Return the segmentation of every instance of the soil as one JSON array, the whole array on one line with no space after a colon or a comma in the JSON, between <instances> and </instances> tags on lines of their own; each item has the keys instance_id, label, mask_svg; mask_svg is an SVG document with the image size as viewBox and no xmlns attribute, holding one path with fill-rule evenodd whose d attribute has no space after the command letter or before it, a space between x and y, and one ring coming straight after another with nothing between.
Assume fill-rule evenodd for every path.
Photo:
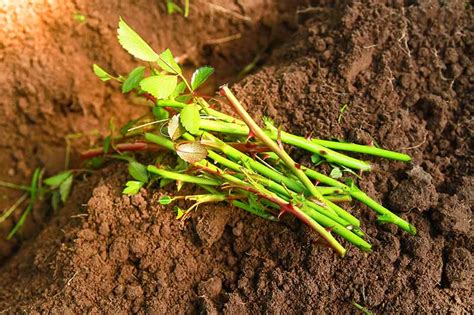
<instances>
[{"instance_id":1,"label":"soil","mask_svg":"<svg viewBox=\"0 0 474 315\"><path fill-rule=\"evenodd\" d=\"M362 4L357 1L316 1L286 4L282 1L227 1L213 2L241 15L232 15L205 2L194 2L189 20L164 14L164 8L153 1L124 2L75 1L68 5L24 0L0 9L0 21L7 26L0 31L0 55L1 123L0 179L27 180L32 169L40 164L52 174L64 166L64 135L96 129L104 135L109 116L125 121L139 110L111 84L101 85L88 70L93 62L124 73L135 64L117 45L114 31L120 14L158 49L169 47L190 66L207 63L217 67L217 83L237 77L237 73L261 51L263 58L258 69L231 87L255 118L270 115L287 131L316 137L345 139L364 144L375 142L384 147L409 153L414 159L410 164L368 158L377 168L365 176L361 188L417 226L418 234L412 237L391 226L377 224L374 213L355 202L350 210L362 219L374 251L368 255L352 248L343 260L317 244L315 234L287 216L279 223L269 222L224 205L202 207L184 224L176 220L171 208L158 205L157 198L165 192L150 188L131 198L120 194L128 172L123 164L112 164L76 182L69 202L55 214L45 205L35 210L22 234L13 242L2 241L0 248L4 261L0 271L0 312L101 313L219 313L232 314L275 313L354 313L353 300L375 313L470 313L474 309L472 208L474 200L472 117L474 96L474 42L472 5L465 1L372 1ZM210 41L241 32L242 38L221 44L209 44ZM15 194L2 190L1 206L14 202ZM86 15L86 23L79 24L70 17L75 11ZM13 222L0 226L4 235ZM304 161L309 158L295 151L294 155ZM339 112L342 104L348 104L344 113ZM88 143L76 143L76 150Z\"/></svg>"}]
</instances>

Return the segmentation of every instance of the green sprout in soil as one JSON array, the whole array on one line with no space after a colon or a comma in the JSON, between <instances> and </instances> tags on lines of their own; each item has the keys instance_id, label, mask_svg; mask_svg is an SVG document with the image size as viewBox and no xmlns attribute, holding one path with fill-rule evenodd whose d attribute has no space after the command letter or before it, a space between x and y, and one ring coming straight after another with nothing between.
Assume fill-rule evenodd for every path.
<instances>
[{"instance_id":1,"label":"green sprout in soil","mask_svg":"<svg viewBox=\"0 0 474 315\"><path fill-rule=\"evenodd\" d=\"M189 0L184 0L184 9L182 8L178 5L172 0L166 0L166 5L168 14L171 14L169 15L176 13L182 14L184 17L188 17L189 15L189 10L190 4Z\"/></svg>"},{"instance_id":2,"label":"green sprout in soil","mask_svg":"<svg viewBox=\"0 0 474 315\"><path fill-rule=\"evenodd\" d=\"M362 314L367 315L373 315L373 313L365 307L363 307L363 306L359 304L354 301L352 301L352 305L357 309L360 311L361 311Z\"/></svg>"},{"instance_id":3,"label":"green sprout in soil","mask_svg":"<svg viewBox=\"0 0 474 315\"><path fill-rule=\"evenodd\" d=\"M43 169L38 168L34 171L30 185L19 185L7 182L0 181L0 187L8 188L23 191L24 193L15 203L4 211L0 216L0 224L6 220L18 209L25 203L27 204L23 209L21 216L7 236L7 239L11 239L19 230L24 224L28 216L39 201L50 198L52 209L57 210L61 204L66 202L70 193L74 177L74 172L71 170L61 172L49 178L43 179L44 171Z\"/></svg>"},{"instance_id":4,"label":"green sprout in soil","mask_svg":"<svg viewBox=\"0 0 474 315\"><path fill-rule=\"evenodd\" d=\"M212 66L199 67L188 81L168 48L158 55L123 19L119 19L118 38L120 45L133 56L148 63L134 69L127 75L112 75L97 65L93 65L94 73L102 80L119 82L123 93L134 93L147 100L150 109L148 113L130 121L120 128L110 125L110 132L101 147L92 148L82 153L82 159L96 167L102 165L105 159L118 159L127 162L130 180L125 183L123 193L127 195L137 194L142 188L161 187L176 183L176 193L169 194L163 193L158 201L165 206L179 201L194 202L186 209L175 207L178 219L184 220L202 204L224 202L270 221L279 221L283 216L291 215L318 233L324 244L332 248L341 256L345 255L347 249L340 243L342 239L364 251L371 251L371 246L365 239L360 220L343 208L341 204L356 199L378 213L378 222L391 223L412 234L416 233L415 227L372 199L356 186L356 179L361 180L361 174L372 169L369 163L347 155L341 152L362 153L406 162L411 160L408 155L366 145L306 138L286 132L269 118L264 118L261 125L252 118L228 86L221 86L216 96L204 95L198 91L214 72ZM288 154L287 148L296 148L306 151L311 156L312 166L302 165ZM196 195L179 195L183 185L193 185L200 190ZM318 166L327 163L333 168L329 175L317 170ZM233 112L235 116L222 112L222 105ZM34 200L35 196L30 187L30 200ZM50 186L56 188L62 185L62 181Z\"/></svg>"}]
</instances>

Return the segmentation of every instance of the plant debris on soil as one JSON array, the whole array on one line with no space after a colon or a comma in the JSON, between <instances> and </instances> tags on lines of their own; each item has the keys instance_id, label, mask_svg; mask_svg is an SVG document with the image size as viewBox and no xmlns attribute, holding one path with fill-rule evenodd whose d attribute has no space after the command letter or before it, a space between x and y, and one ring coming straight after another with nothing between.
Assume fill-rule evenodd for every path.
<instances>
[{"instance_id":1,"label":"plant debris on soil","mask_svg":"<svg viewBox=\"0 0 474 315\"><path fill-rule=\"evenodd\" d=\"M197 45L188 62L213 66L231 64L235 74L252 62L260 49L266 52L265 63L231 88L256 120L268 115L289 132L327 138L346 139L359 144L379 144L388 149L400 149L414 157L410 165L385 161L365 177L361 188L378 201L394 210L416 226L419 234L409 237L390 225L373 224L376 215L364 206L355 206L350 212L361 218L374 250L369 254L351 249L343 260L316 243L310 229L286 216L278 225L224 204L204 206L182 224L168 206L159 205L160 191L143 189L135 196L121 195L128 175L127 166L117 161L77 181L65 206L53 214L47 209L33 209L30 232L26 232L20 248L12 255L16 243L2 242L3 263L0 274L0 311L72 313L80 312L227 313L332 313L366 311L377 313L469 313L473 308L473 236L471 226L473 198L472 155L473 54L472 9L467 1L438 2L392 1L363 4L356 1L298 3L293 7L257 1L235 5L222 0L221 6L241 15L221 15L211 10L190 6L189 21L179 15L167 16L163 7L150 10L151 3L113 5L100 10L91 3L79 1L67 9L72 15L55 20L53 8L44 5L46 16L36 22L49 38L31 39L31 25L0 46L0 59L7 69L2 85L0 132L4 149L0 154L2 180L26 179L39 164L53 174L64 166L60 138L72 132L84 132L102 124L107 112L126 122L138 108L111 87L102 87L86 69L100 56L105 62L121 62L110 69L129 69L130 60L105 56L95 48L100 42L110 49L109 54L123 57L112 36L119 14L144 30L149 26L161 30L158 42L164 50L167 37L180 38L187 43L176 47L192 47L204 37L236 29L263 41L247 47L253 41L244 36L217 49ZM51 56L23 60L12 52L23 50L33 52L51 41L64 47ZM83 14L86 20L74 28L73 10ZM12 25L22 25L21 4ZM40 84L39 77L52 76L54 84ZM121 10L136 9L134 20ZM61 22L70 27L74 40L64 31ZM213 24L203 20L208 14L218 20ZM1 226L6 235L14 222ZM275 39L272 44L264 42L271 32ZM157 15L166 22L151 23ZM165 24L180 23L172 31ZM189 39L198 27L198 38ZM9 191L7 202L16 199ZM237 17L248 16L252 23ZM79 58L76 66L69 58Z\"/></svg>"}]
</instances>

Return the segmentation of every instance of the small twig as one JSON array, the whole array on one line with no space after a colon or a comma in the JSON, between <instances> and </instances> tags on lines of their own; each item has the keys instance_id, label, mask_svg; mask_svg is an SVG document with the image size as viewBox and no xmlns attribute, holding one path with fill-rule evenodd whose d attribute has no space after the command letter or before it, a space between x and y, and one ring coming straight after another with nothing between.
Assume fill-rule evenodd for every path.
<instances>
[{"instance_id":1,"label":"small twig","mask_svg":"<svg viewBox=\"0 0 474 315\"><path fill-rule=\"evenodd\" d=\"M73 279L77 276L78 272L79 271L76 271L71 278L67 281L66 286L69 286Z\"/></svg>"},{"instance_id":2,"label":"small twig","mask_svg":"<svg viewBox=\"0 0 474 315\"><path fill-rule=\"evenodd\" d=\"M210 40L205 43L205 44L210 45L215 45L222 44L235 40L239 39L243 36L242 35L241 33L237 33L232 35L220 38Z\"/></svg>"},{"instance_id":3,"label":"small twig","mask_svg":"<svg viewBox=\"0 0 474 315\"><path fill-rule=\"evenodd\" d=\"M14 204L4 211L0 217L0 223L1 223L7 219L28 197L28 194L26 193L22 195Z\"/></svg>"},{"instance_id":4,"label":"small twig","mask_svg":"<svg viewBox=\"0 0 474 315\"><path fill-rule=\"evenodd\" d=\"M222 12L222 13L230 15L238 19L243 20L249 22L253 21L252 20L250 17L246 16L229 9L223 7L214 3L208 2L208 5L213 9L216 11Z\"/></svg>"},{"instance_id":5,"label":"small twig","mask_svg":"<svg viewBox=\"0 0 474 315\"><path fill-rule=\"evenodd\" d=\"M314 7L310 6L303 9L298 9L296 12L297 15L308 13L315 13L322 12L326 11L322 8Z\"/></svg>"},{"instance_id":6,"label":"small twig","mask_svg":"<svg viewBox=\"0 0 474 315\"><path fill-rule=\"evenodd\" d=\"M401 148L403 150L409 150L418 148L424 144L426 142L427 138L427 134L425 134L423 141L418 144L414 146Z\"/></svg>"},{"instance_id":7,"label":"small twig","mask_svg":"<svg viewBox=\"0 0 474 315\"><path fill-rule=\"evenodd\" d=\"M157 124L168 121L168 119L164 119L160 120L154 121L137 126L131 128L126 131L128 132L139 129L156 124Z\"/></svg>"},{"instance_id":8,"label":"small twig","mask_svg":"<svg viewBox=\"0 0 474 315\"><path fill-rule=\"evenodd\" d=\"M406 9L402 8L403 21L404 23L401 36L398 40L400 48L408 55L409 59L411 59L411 52L408 45L408 36L407 34L408 24L407 20L405 16L405 10ZM403 39L403 43L404 47L401 46L400 43Z\"/></svg>"},{"instance_id":9,"label":"small twig","mask_svg":"<svg viewBox=\"0 0 474 315\"><path fill-rule=\"evenodd\" d=\"M364 46L363 47L364 49L368 49L373 48L379 45L377 44L370 44L372 45Z\"/></svg>"}]
</instances>

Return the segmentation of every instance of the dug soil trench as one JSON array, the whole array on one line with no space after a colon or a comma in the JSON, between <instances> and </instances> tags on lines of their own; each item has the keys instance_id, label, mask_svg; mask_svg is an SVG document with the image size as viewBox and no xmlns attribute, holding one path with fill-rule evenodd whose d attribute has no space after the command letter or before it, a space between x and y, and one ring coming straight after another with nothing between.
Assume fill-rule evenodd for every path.
<instances>
[{"instance_id":1,"label":"dug soil trench","mask_svg":"<svg viewBox=\"0 0 474 315\"><path fill-rule=\"evenodd\" d=\"M367 254L352 248L343 260L318 244L315 234L286 215L280 223L266 221L225 205L201 207L185 224L176 220L172 208L158 205L159 189L148 189L131 198L120 194L127 177L126 165L114 163L78 181L66 206L53 215L49 209L36 209L21 237L26 239L13 256L11 252L21 243L2 241L1 254L6 258L0 270L0 311L12 312L93 313L225 313L229 314L280 313L355 313L354 301L376 313L469 313L473 308L473 235L471 226L474 184L472 162L474 43L472 7L465 1L372 1L363 5L356 1L318 1L288 5L281 1L220 1L219 5L239 14L233 15L204 4L192 6L190 19L168 15L153 1L111 3L78 0L67 6L21 1L0 11L0 17L7 26L0 35L7 40L0 47L0 91L1 179L26 180L38 164L52 173L64 165L63 137L71 132L105 131L110 115L124 122L138 109L112 85L103 85L88 71L94 61L120 72L129 70L133 63L116 43L115 32L118 15L122 15L158 49L169 47L178 55L185 55L187 64L213 64L222 81L234 76L260 52L268 53L263 66L231 87L256 119L267 114L292 133L328 138L344 139L363 144L372 143L411 154L413 161L409 164L369 158L378 167L360 182L364 191L417 226L418 234L413 237L389 225L377 225L375 213L355 202L350 210L361 218L374 252ZM219 45L202 44L240 32L241 38ZM13 202L16 195L2 190L2 206ZM79 24L71 17L76 11L86 15L86 22ZM4 235L14 222L8 222L1 227ZM37 19L21 15L25 12L35 12ZM301 163L309 159L301 154Z\"/></svg>"}]
</instances>

